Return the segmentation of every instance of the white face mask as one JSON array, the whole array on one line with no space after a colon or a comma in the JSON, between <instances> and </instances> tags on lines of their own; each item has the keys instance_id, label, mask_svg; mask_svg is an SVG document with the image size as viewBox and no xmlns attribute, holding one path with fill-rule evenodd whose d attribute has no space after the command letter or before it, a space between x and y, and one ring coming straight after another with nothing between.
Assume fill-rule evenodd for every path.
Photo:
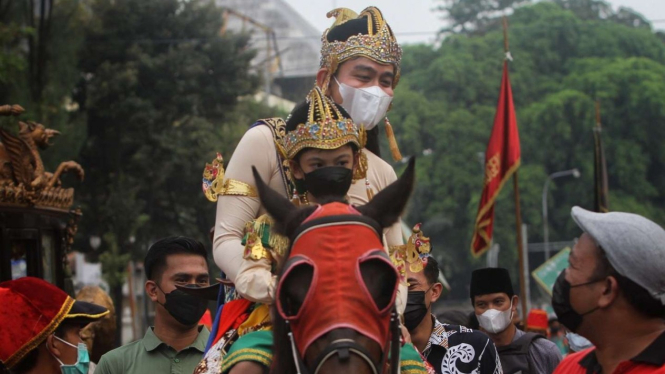
<instances>
[{"instance_id":1,"label":"white face mask","mask_svg":"<svg viewBox=\"0 0 665 374\"><path fill-rule=\"evenodd\" d=\"M578 334L570 332L566 332L566 337L568 341L570 349L574 352L579 352L588 348L592 347L594 345L589 340L582 336Z\"/></svg>"},{"instance_id":2,"label":"white face mask","mask_svg":"<svg viewBox=\"0 0 665 374\"><path fill-rule=\"evenodd\" d=\"M385 92L381 87L375 86L364 88L355 88L340 82L335 78L338 85L340 94L343 100L342 107L347 111L351 118L357 126L363 126L365 130L370 130L375 127L378 122L386 116L386 113L392 101L392 97Z\"/></svg>"},{"instance_id":3,"label":"white face mask","mask_svg":"<svg viewBox=\"0 0 665 374\"><path fill-rule=\"evenodd\" d=\"M489 309L481 315L476 315L480 326L488 332L493 334L497 334L504 331L509 326L512 321L512 300L511 302L510 308L504 311L500 311L495 309Z\"/></svg>"}]
</instances>

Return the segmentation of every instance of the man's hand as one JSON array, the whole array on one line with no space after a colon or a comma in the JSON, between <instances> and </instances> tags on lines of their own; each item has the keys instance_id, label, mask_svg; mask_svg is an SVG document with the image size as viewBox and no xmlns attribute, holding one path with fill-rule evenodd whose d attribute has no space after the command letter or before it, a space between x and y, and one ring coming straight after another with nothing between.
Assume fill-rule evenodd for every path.
<instances>
[{"instance_id":1,"label":"man's hand","mask_svg":"<svg viewBox=\"0 0 665 374\"><path fill-rule=\"evenodd\" d=\"M412 343L410 334L407 329L404 325L400 325L400 327L402 335L402 345L406 344L407 343Z\"/></svg>"}]
</instances>

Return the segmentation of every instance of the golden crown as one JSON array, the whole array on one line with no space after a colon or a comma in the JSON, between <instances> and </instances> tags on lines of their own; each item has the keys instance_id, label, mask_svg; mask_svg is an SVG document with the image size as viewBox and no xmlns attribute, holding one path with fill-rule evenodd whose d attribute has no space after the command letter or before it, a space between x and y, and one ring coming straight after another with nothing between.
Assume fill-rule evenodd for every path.
<instances>
[{"instance_id":1,"label":"golden crown","mask_svg":"<svg viewBox=\"0 0 665 374\"><path fill-rule=\"evenodd\" d=\"M397 85L400 75L400 66L402 51L390 27L383 17L379 9L375 7L368 7L358 15L350 9L344 8L337 8L327 13L328 18L335 17L336 19L332 26L324 31L322 38L321 61L321 68L328 68L329 75L333 74L341 63L351 58L362 56L382 64L393 64L395 68L395 78L393 82L393 88ZM331 28L341 25L349 20L363 17L367 17L368 23L368 34L360 34L349 37L346 41L336 41L330 42L326 39Z\"/></svg>"},{"instance_id":2,"label":"golden crown","mask_svg":"<svg viewBox=\"0 0 665 374\"><path fill-rule=\"evenodd\" d=\"M355 144L358 148L362 147L364 134L353 122L350 118L345 118L331 99L324 95L318 86L308 93L307 101L309 105L307 122L299 125L284 137L281 151L285 158L291 159L305 148L312 148L329 150L339 148L344 145L351 143Z\"/></svg>"}]
</instances>

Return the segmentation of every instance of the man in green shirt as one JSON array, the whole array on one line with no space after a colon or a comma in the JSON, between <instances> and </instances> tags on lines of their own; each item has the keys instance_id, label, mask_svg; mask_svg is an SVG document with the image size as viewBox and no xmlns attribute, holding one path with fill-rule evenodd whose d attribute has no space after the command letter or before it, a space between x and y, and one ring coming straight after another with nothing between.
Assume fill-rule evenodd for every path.
<instances>
[{"instance_id":1,"label":"man in green shirt","mask_svg":"<svg viewBox=\"0 0 665 374\"><path fill-rule=\"evenodd\" d=\"M103 355L96 369L95 374L141 374L148 373L189 374L193 372L203 355L210 332L203 326L198 326L198 322L206 309L206 301L190 295L176 288L176 286L197 288L210 285L206 250L200 242L186 237L173 237L160 240L151 246L144 262L147 279L145 286L146 293L155 304L155 317L154 326L148 329L143 339L131 343L111 351Z\"/></svg>"}]
</instances>

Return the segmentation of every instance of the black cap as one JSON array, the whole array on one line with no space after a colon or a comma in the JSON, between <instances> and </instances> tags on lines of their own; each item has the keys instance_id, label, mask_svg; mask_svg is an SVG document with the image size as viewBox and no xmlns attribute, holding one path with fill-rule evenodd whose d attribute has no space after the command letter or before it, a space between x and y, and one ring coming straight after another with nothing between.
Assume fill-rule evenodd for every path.
<instances>
[{"instance_id":1,"label":"black cap","mask_svg":"<svg viewBox=\"0 0 665 374\"><path fill-rule=\"evenodd\" d=\"M472 273L470 287L470 297L472 300L476 296L495 293L505 293L510 297L515 295L508 270L504 268L485 268L474 270Z\"/></svg>"},{"instance_id":2,"label":"black cap","mask_svg":"<svg viewBox=\"0 0 665 374\"><path fill-rule=\"evenodd\" d=\"M70 324L83 325L96 321L110 313L108 309L102 306L87 302L79 301L77 299L74 303L68 314L64 318L62 323Z\"/></svg>"}]
</instances>

